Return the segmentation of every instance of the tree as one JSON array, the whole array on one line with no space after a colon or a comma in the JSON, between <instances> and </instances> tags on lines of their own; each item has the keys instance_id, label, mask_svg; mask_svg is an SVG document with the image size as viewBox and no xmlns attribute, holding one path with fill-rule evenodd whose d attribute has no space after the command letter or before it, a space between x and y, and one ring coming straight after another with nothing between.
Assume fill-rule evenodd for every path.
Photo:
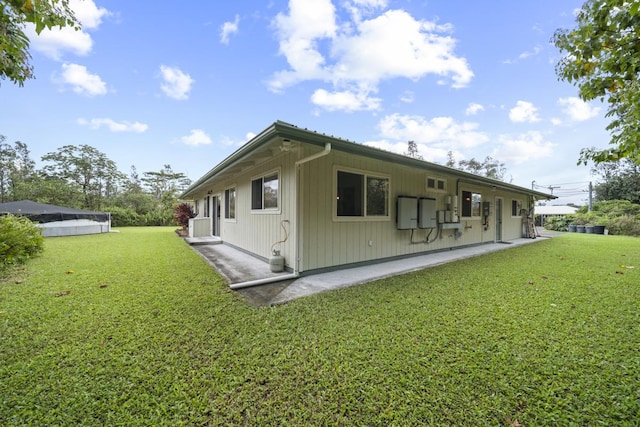
<instances>
[{"instance_id":1,"label":"tree","mask_svg":"<svg viewBox=\"0 0 640 427\"><path fill-rule=\"evenodd\" d=\"M478 175L483 176L497 180L504 181L506 172L505 164L494 159L490 156L488 156L481 162L473 158L466 160L462 160L458 162L458 169L463 170ZM447 165L452 164L456 164L451 153L448 160Z\"/></svg>"},{"instance_id":2,"label":"tree","mask_svg":"<svg viewBox=\"0 0 640 427\"><path fill-rule=\"evenodd\" d=\"M35 163L30 157L27 145L19 141L14 142L13 146L5 142L7 137L0 135L0 203L18 200L26 198L21 194L21 190L25 185L35 174Z\"/></svg>"},{"instance_id":3,"label":"tree","mask_svg":"<svg viewBox=\"0 0 640 427\"><path fill-rule=\"evenodd\" d=\"M420 155L418 149L417 145L414 140L410 140L409 142L408 140L408 151L404 153L402 153L406 156L414 158L421 160L423 160L423 156Z\"/></svg>"},{"instance_id":4,"label":"tree","mask_svg":"<svg viewBox=\"0 0 640 427\"><path fill-rule=\"evenodd\" d=\"M60 148L55 152L44 155L41 160L54 163L44 167L43 171L47 176L61 179L79 188L83 196L83 207L88 209L99 210L102 206L103 199L115 196L122 182L126 177L117 170L116 164L103 153L93 147L86 145L75 146L67 145Z\"/></svg>"},{"instance_id":5,"label":"tree","mask_svg":"<svg viewBox=\"0 0 640 427\"><path fill-rule=\"evenodd\" d=\"M640 204L640 166L629 159L623 159L617 162L604 162L597 165L592 169L592 173L601 177L602 181L598 182L594 187L596 201L625 200L633 203Z\"/></svg>"},{"instance_id":6,"label":"tree","mask_svg":"<svg viewBox=\"0 0 640 427\"><path fill-rule=\"evenodd\" d=\"M33 68L30 62L31 56L29 52L30 41L24 31L26 23L34 23L36 33L40 34L44 28L63 27L69 26L79 31L80 25L69 5L69 0L1 0L0 5L0 80L8 79L22 87L27 79L34 78Z\"/></svg>"},{"instance_id":7,"label":"tree","mask_svg":"<svg viewBox=\"0 0 640 427\"><path fill-rule=\"evenodd\" d=\"M173 206L179 193L186 188L187 188L191 181L182 173L174 173L170 165L165 164L163 168L158 172L144 172L142 180L157 200L168 206Z\"/></svg>"},{"instance_id":8,"label":"tree","mask_svg":"<svg viewBox=\"0 0 640 427\"><path fill-rule=\"evenodd\" d=\"M628 158L640 164L640 87L639 83L640 61L640 16L639 12L640 2L624 0L587 0L578 13L576 19L577 26L572 30L561 29L556 31L552 40L556 46L565 55L555 67L558 78L578 86L580 98L587 102L596 99L609 102L606 116L612 120L607 127L611 135L610 148L600 150L593 148L585 148L581 150L578 164L587 164L589 160L598 163Z\"/></svg>"},{"instance_id":9,"label":"tree","mask_svg":"<svg viewBox=\"0 0 640 427\"><path fill-rule=\"evenodd\" d=\"M456 166L456 162L452 151L451 150L447 152L447 161L444 165L451 168L455 168Z\"/></svg>"}]
</instances>

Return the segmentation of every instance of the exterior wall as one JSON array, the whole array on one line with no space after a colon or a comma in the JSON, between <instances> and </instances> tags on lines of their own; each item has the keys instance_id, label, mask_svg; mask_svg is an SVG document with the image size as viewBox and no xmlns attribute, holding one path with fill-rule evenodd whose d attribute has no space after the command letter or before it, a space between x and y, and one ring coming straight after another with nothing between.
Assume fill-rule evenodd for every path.
<instances>
[{"instance_id":1,"label":"exterior wall","mask_svg":"<svg viewBox=\"0 0 640 427\"><path fill-rule=\"evenodd\" d=\"M210 218L206 217L197 217L189 219L189 237L206 237L211 236L211 223Z\"/></svg>"},{"instance_id":2,"label":"exterior wall","mask_svg":"<svg viewBox=\"0 0 640 427\"><path fill-rule=\"evenodd\" d=\"M502 240L511 240L522 236L521 217L511 217L511 199L516 198L526 201L526 196L464 181L457 182L457 178L419 169L414 169L374 159L334 151L329 155L302 165L300 175L300 240L301 272L310 270L384 258L408 255L466 245L496 241L495 198L502 197ZM491 202L491 213L485 227L483 217L469 218L460 217L460 221L464 226L461 237L456 238L454 230L443 230L433 243L411 243L426 240L429 229L413 231L396 229L396 200L398 196L430 197L436 199L436 210L447 210L447 196L456 194L456 183L460 194L464 191L480 192L483 201ZM335 208L336 168L345 168L349 170L376 173L390 177L390 218L369 220L364 218L348 219L334 217ZM446 180L446 190L427 189L427 176ZM462 202L458 195L458 211L461 216ZM433 230L428 239L433 240L438 230Z\"/></svg>"},{"instance_id":3,"label":"exterior wall","mask_svg":"<svg viewBox=\"0 0 640 427\"><path fill-rule=\"evenodd\" d=\"M205 208L207 197L217 196L221 205L220 236L222 241L264 258L271 256L271 248L275 243L285 239L285 228L288 235L287 241L276 246L285 260L285 266L300 272L393 257L409 255L467 245L496 241L496 197L502 200L502 215L501 240L511 240L522 237L522 216L512 214L512 204L514 199L525 209L529 208L527 195L494 188L465 180L458 181L457 176L400 165L334 150L329 155L301 164L297 173L295 162L320 151L318 147L303 144L297 149L279 154L258 165L219 179L210 186L203 186L196 197L198 208L198 219L208 218L207 229L211 234L211 217L205 217L206 212L213 216L213 207ZM463 228L459 236L453 229L442 230L439 237L435 228L429 235L430 229L396 230L396 201L398 196L427 197L436 199L436 210L447 210L448 197L455 195L458 190L458 214L462 213L461 191L480 193L483 201L491 202L491 213L485 224L483 217L459 218ZM378 174L389 178L389 217L373 219L336 217L336 169L349 171ZM251 180L277 170L279 174L279 209L275 211L251 211ZM236 219L225 219L225 189L236 188ZM444 180L445 190L427 188L427 177ZM298 262L293 258L297 247ZM296 173L299 181L296 187ZM428 237L429 243L423 241Z\"/></svg>"},{"instance_id":4,"label":"exterior wall","mask_svg":"<svg viewBox=\"0 0 640 427\"><path fill-rule=\"evenodd\" d=\"M290 151L271 158L258 166L246 170L230 179L219 181L215 185L203 189L203 193L198 196L198 203L199 207L198 218L205 216L204 201L209 191L211 196L218 196L221 204L221 214L219 235L222 241L264 258L271 257L271 247L277 242L285 239L285 229L288 237L286 242L277 245L273 248L279 250L285 259L285 266L293 269L294 238L293 234L295 221L295 163L297 159L295 151ZM251 181L258 177L276 170L279 172L279 202L277 211L251 211ZM225 190L235 186L236 192L236 219L225 219ZM208 210L213 216L213 208Z\"/></svg>"}]
</instances>

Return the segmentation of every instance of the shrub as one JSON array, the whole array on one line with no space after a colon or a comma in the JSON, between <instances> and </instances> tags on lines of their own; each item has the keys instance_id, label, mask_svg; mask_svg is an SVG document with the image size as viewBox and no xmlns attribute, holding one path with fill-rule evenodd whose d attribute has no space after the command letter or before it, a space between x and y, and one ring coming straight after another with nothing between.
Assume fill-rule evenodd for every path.
<instances>
[{"instance_id":1,"label":"shrub","mask_svg":"<svg viewBox=\"0 0 640 427\"><path fill-rule=\"evenodd\" d=\"M25 263L27 259L43 251L44 247L43 238L39 228L35 225L26 217L19 217L8 214L0 217L0 271L5 271L11 266Z\"/></svg>"},{"instance_id":2,"label":"shrub","mask_svg":"<svg viewBox=\"0 0 640 427\"><path fill-rule=\"evenodd\" d=\"M189 218L194 218L196 215L189 204L184 202L177 205L174 209L174 219L175 223L182 227L182 229L188 229Z\"/></svg>"},{"instance_id":3,"label":"shrub","mask_svg":"<svg viewBox=\"0 0 640 427\"><path fill-rule=\"evenodd\" d=\"M640 215L638 216L624 215L611 219L608 226L609 234L616 235L625 235L629 236L640 237Z\"/></svg>"},{"instance_id":4,"label":"shrub","mask_svg":"<svg viewBox=\"0 0 640 427\"><path fill-rule=\"evenodd\" d=\"M568 225L573 223L573 218L569 216L551 216L546 218L544 225L545 229L549 230L558 231L568 231Z\"/></svg>"},{"instance_id":5,"label":"shrub","mask_svg":"<svg viewBox=\"0 0 640 427\"><path fill-rule=\"evenodd\" d=\"M167 226L172 225L172 221L173 217L171 208L159 208L159 209L151 211L147 213L143 216L145 226Z\"/></svg>"},{"instance_id":6,"label":"shrub","mask_svg":"<svg viewBox=\"0 0 640 427\"><path fill-rule=\"evenodd\" d=\"M136 226L142 225L142 220L139 214L138 214L133 210L128 208L116 207L115 206L104 209L111 213L111 224L113 227Z\"/></svg>"}]
</instances>

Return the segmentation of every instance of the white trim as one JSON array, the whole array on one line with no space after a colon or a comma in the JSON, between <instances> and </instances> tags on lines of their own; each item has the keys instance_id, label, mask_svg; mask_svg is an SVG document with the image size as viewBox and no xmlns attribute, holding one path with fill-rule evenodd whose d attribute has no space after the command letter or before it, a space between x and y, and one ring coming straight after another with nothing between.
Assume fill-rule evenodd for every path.
<instances>
[{"instance_id":1,"label":"white trim","mask_svg":"<svg viewBox=\"0 0 640 427\"><path fill-rule=\"evenodd\" d=\"M510 209L510 214L511 218L520 218L521 216L521 212L523 208L525 202L521 199L512 198L511 200ZM513 215L513 201L517 202L517 208L516 215Z\"/></svg>"},{"instance_id":2,"label":"white trim","mask_svg":"<svg viewBox=\"0 0 640 427\"><path fill-rule=\"evenodd\" d=\"M250 179L250 198L249 196L250 204L250 213L258 215L276 215L282 213L282 198L281 200L282 192L282 176L281 167L277 167L266 172L252 176ZM263 187L264 185L264 178L274 174L274 172L277 176L278 183L277 206L276 208L269 208L253 209L253 182L258 179L263 179ZM262 200L262 204L264 207L264 190L263 188Z\"/></svg>"},{"instance_id":3,"label":"white trim","mask_svg":"<svg viewBox=\"0 0 640 427\"><path fill-rule=\"evenodd\" d=\"M462 219L475 220L482 220L482 202L484 197L481 191L475 190L471 190L467 188L461 188L460 191L459 217ZM474 194L480 195L479 215L474 217L473 212L473 201L472 199L471 212L472 216L464 216L463 213L464 202L463 195L464 192L470 192L473 198Z\"/></svg>"},{"instance_id":4,"label":"white trim","mask_svg":"<svg viewBox=\"0 0 640 427\"><path fill-rule=\"evenodd\" d=\"M224 213L223 217L225 222L233 223L237 223L238 209L238 187L235 183L224 188L223 192L224 196L223 198L224 202L223 207ZM235 193L235 197L234 216L233 218L227 216L227 191L233 189Z\"/></svg>"},{"instance_id":5,"label":"white trim","mask_svg":"<svg viewBox=\"0 0 640 427\"><path fill-rule=\"evenodd\" d=\"M433 191L437 192L446 193L447 189L447 179L438 176L430 175L426 175L425 182L425 187L427 191ZM434 187L429 187L428 183L430 179L434 181ZM443 188L438 188L438 183L440 182L444 183L443 184Z\"/></svg>"},{"instance_id":6,"label":"white trim","mask_svg":"<svg viewBox=\"0 0 640 427\"><path fill-rule=\"evenodd\" d=\"M332 218L333 222L364 222L387 221L391 221L391 176L387 174L372 171L346 167L338 165L333 165L332 181ZM363 208L364 210L363 215L359 216L337 216L337 175L338 171L362 175L365 181L363 190L365 199ZM376 215L366 216L366 177L380 178L388 180L387 199L387 215L382 216Z\"/></svg>"}]
</instances>

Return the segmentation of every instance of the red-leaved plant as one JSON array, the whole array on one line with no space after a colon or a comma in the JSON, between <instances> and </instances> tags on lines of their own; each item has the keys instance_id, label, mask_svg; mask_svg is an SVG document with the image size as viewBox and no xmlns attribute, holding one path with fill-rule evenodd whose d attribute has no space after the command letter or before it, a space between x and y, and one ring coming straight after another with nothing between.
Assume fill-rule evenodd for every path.
<instances>
[{"instance_id":1,"label":"red-leaved plant","mask_svg":"<svg viewBox=\"0 0 640 427\"><path fill-rule=\"evenodd\" d=\"M190 204L183 202L174 207L174 214L173 218L176 223L181 226L183 230L188 228L189 220L190 218L194 218L196 215L193 210Z\"/></svg>"}]
</instances>

